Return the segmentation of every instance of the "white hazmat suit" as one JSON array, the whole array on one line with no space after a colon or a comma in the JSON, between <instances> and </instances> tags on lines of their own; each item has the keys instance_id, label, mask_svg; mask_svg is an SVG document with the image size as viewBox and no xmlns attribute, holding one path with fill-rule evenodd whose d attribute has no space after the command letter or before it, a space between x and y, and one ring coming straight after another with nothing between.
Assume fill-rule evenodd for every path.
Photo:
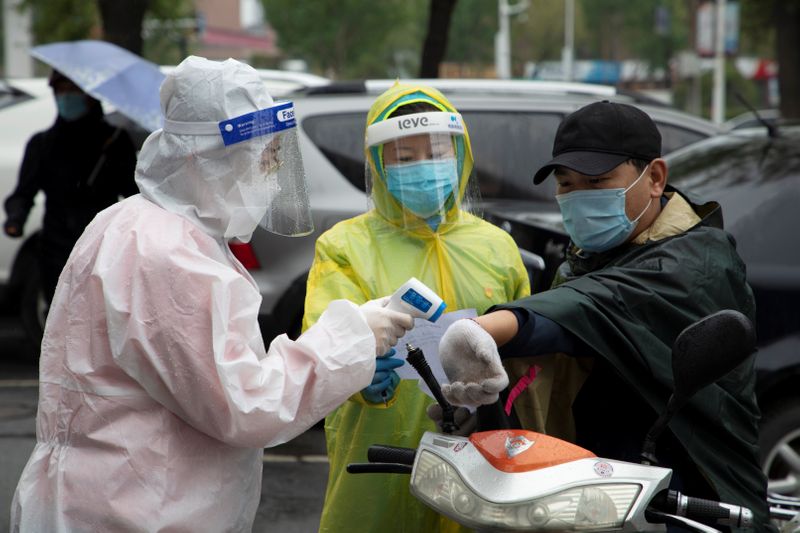
<instances>
[{"instance_id":1,"label":"white hazmat suit","mask_svg":"<svg viewBox=\"0 0 800 533\"><path fill-rule=\"evenodd\" d=\"M261 299L256 283L229 251L227 238L249 239L261 216L242 194L250 145L263 137L224 148L218 136L169 133L169 123L217 122L273 104L254 70L233 60L218 63L190 56L169 76L161 88L161 101L167 124L148 138L140 154L136 177L142 194L127 199L100 213L78 241L60 278L46 326L41 353L37 443L18 484L11 510L12 532L98 531L195 532L250 531L259 502L263 447L282 443L301 433L371 381L375 368L377 323L386 335L402 334L412 318L387 314L379 303L360 308L344 299L333 302L316 325L294 342L282 334L266 350L256 321Z\"/></svg>"}]
</instances>

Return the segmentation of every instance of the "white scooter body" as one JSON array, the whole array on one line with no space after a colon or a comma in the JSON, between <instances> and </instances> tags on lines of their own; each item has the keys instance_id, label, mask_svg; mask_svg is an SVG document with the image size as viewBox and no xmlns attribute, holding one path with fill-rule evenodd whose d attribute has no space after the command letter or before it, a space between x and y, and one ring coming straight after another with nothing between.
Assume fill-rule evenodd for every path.
<instances>
[{"instance_id":1,"label":"white scooter body","mask_svg":"<svg viewBox=\"0 0 800 533\"><path fill-rule=\"evenodd\" d=\"M672 472L668 469L594 457L570 458L570 451L576 449L591 454L566 442L526 430L497 430L474 434L469 438L426 432L418 448L411 475L410 490L419 499L437 511L469 527L489 531L665 531L664 525L647 522L644 517L645 508L657 493L668 487ZM480 451L480 439L489 436L506 439L506 450ZM562 459L553 458L553 446L570 448L558 454L567 462L526 470L546 456L545 462L557 462ZM502 470L491 463L484 454L495 455L499 452L505 454L496 461Z\"/></svg>"}]
</instances>

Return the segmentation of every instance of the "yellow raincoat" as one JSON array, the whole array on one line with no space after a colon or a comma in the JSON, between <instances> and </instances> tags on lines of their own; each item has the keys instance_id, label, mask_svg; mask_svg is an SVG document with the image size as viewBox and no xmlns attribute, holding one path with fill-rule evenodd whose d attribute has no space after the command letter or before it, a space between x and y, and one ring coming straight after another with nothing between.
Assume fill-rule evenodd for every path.
<instances>
[{"instance_id":1,"label":"yellow raincoat","mask_svg":"<svg viewBox=\"0 0 800 533\"><path fill-rule=\"evenodd\" d=\"M478 218L459 210L457 202L452 202L444 220L435 231L425 224L406 224L414 214L402 207L387 190L377 166L382 164L381 148L372 147L366 154L373 180L372 199L376 208L365 214L339 223L318 238L314 262L309 275L303 327L307 328L315 322L331 300L343 298L359 303L390 294L413 275L438 293L446 302L448 311L473 308L480 314L495 304L526 296L530 291L528 279L516 245L507 233ZM460 526L427 508L409 493L409 476L395 474L353 475L345 473L345 465L351 462L365 462L369 445L377 443L415 448L424 432L436 428L426 415L426 408L433 400L420 391L415 380L402 380L388 405L368 403L360 394L354 395L326 419L325 429L330 467L329 479L320 530L326 532L410 532L460 531ZM429 102L442 111L456 112L448 100L436 90L424 87L396 84L376 100L367 117L367 125L386 119L398 106L414 102ZM460 174L459 196L463 196L473 165L469 136L455 139Z\"/></svg>"}]
</instances>

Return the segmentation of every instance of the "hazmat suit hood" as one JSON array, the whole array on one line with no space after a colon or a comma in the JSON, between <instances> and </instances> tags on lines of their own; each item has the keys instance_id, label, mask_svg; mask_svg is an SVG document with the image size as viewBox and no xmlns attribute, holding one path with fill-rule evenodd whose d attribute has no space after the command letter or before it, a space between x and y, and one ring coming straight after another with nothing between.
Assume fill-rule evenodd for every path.
<instances>
[{"instance_id":1,"label":"hazmat suit hood","mask_svg":"<svg viewBox=\"0 0 800 533\"><path fill-rule=\"evenodd\" d=\"M370 199L378 213L395 226L405 227L408 231L429 233L433 231L427 225L419 223L419 217L401 204L387 189L383 155L383 145L365 147L365 157L367 164L367 182L371 184ZM459 113L441 92L431 87L407 84L398 82L378 97L369 110L367 118L367 127L390 118L401 106L417 103L426 103L443 112ZM444 232L458 220L464 210L469 210L477 194L476 188L472 187L470 177L473 167L473 158L468 131L464 123L463 135L454 135L453 140L455 147L459 187L453 198L445 204L445 216L435 231Z\"/></svg>"},{"instance_id":2,"label":"hazmat suit hood","mask_svg":"<svg viewBox=\"0 0 800 533\"><path fill-rule=\"evenodd\" d=\"M190 55L167 76L160 89L161 108L166 120L164 129L155 130L146 140L139 155L136 171L136 181L143 196L163 208L186 217L214 238L249 241L253 232L268 209L269 198L252 199L256 189L253 183L262 152L271 139L269 135L226 147L220 135L199 135L170 132L169 123L181 125L220 122L272 106L273 102L258 74L252 67L231 59L219 62Z\"/></svg>"}]
</instances>

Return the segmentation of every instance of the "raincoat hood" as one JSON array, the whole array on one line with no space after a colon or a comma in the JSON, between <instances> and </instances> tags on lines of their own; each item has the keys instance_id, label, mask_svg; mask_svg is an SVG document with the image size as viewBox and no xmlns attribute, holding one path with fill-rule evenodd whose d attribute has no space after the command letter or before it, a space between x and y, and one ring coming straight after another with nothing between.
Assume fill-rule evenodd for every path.
<instances>
[{"instance_id":1,"label":"raincoat hood","mask_svg":"<svg viewBox=\"0 0 800 533\"><path fill-rule=\"evenodd\" d=\"M166 128L157 130L147 138L140 152L136 170L136 181L143 196L165 209L186 217L214 238L249 240L264 213L257 213L248 197L252 185L248 181L268 139L260 138L225 147L221 135L200 135L172 133ZM190 56L165 78L160 90L161 108L167 121L185 124L219 122L272 106L273 102L258 74L252 67L231 59L221 62Z\"/></svg>"},{"instance_id":2,"label":"raincoat hood","mask_svg":"<svg viewBox=\"0 0 800 533\"><path fill-rule=\"evenodd\" d=\"M396 82L393 86L378 97L369 110L367 118L367 127L387 119L401 106L416 103L427 103L444 112L459 113L442 93L432 87L406 84ZM372 182L371 199L377 211L392 224L400 226L414 226L419 217L403 206L387 189L383 160L383 146L365 147L365 157ZM465 123L463 135L453 136L455 147L459 180L457 201L450 200L446 205L447 209L445 219L437 228L438 232L446 231L458 217L460 205L468 185L473 166L473 158L468 131ZM421 224L418 231L431 232L428 226Z\"/></svg>"}]
</instances>

